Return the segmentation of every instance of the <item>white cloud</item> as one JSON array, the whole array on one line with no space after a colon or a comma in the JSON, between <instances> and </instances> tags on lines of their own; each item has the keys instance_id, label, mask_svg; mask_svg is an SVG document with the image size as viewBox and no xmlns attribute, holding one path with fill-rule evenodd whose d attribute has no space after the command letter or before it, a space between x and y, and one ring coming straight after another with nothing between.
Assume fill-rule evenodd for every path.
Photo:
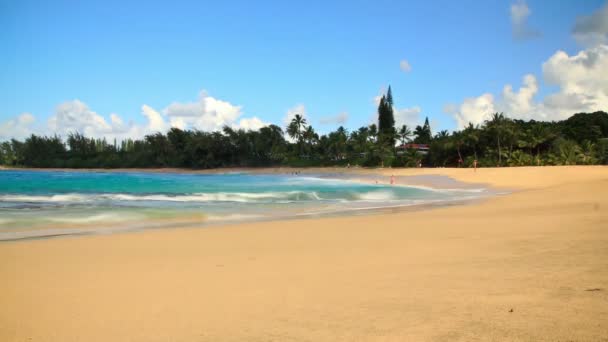
<instances>
[{"instance_id":1,"label":"white cloud","mask_svg":"<svg viewBox=\"0 0 608 342\"><path fill-rule=\"evenodd\" d=\"M601 44L608 44L608 3L589 16L581 16L577 18L572 32L576 40L581 44L587 46L595 46Z\"/></svg>"},{"instance_id":2,"label":"white cloud","mask_svg":"<svg viewBox=\"0 0 608 342\"><path fill-rule=\"evenodd\" d=\"M14 138L19 139L29 136L32 132L32 126L35 121L35 117L30 113L25 112L19 115L15 118L0 124L0 140L6 140Z\"/></svg>"},{"instance_id":3,"label":"white cloud","mask_svg":"<svg viewBox=\"0 0 608 342\"><path fill-rule=\"evenodd\" d=\"M146 117L148 121L145 126L137 129L141 131L141 135L152 133L156 133L160 132L162 133L169 128L164 118L161 114L151 107L145 104L141 107L142 115Z\"/></svg>"},{"instance_id":4,"label":"white cloud","mask_svg":"<svg viewBox=\"0 0 608 342\"><path fill-rule=\"evenodd\" d=\"M90 109L87 104L79 100L71 100L58 105L54 113L47 122L49 131L53 134L66 135L73 132L78 132L90 137L104 137L111 140L116 139L121 140L127 138L140 138L147 134L159 132L164 132L168 127L163 117L156 111L152 108L146 105L142 105L142 114L147 120L146 124L139 125L132 123L125 124L124 120L117 114L111 112L109 122L106 118Z\"/></svg>"},{"instance_id":5,"label":"white cloud","mask_svg":"<svg viewBox=\"0 0 608 342\"><path fill-rule=\"evenodd\" d=\"M410 63L406 60L405 59L400 61L400 68L403 72L407 73L411 71L412 68L411 67Z\"/></svg>"},{"instance_id":6,"label":"white cloud","mask_svg":"<svg viewBox=\"0 0 608 342\"><path fill-rule=\"evenodd\" d=\"M447 112L453 116L457 124L457 128L462 128L470 122L475 124L480 123L489 118L492 113L496 111L494 105L494 98L492 94L487 93L478 97L472 98L466 98L463 103L456 107L458 109L451 108L452 112Z\"/></svg>"},{"instance_id":7,"label":"white cloud","mask_svg":"<svg viewBox=\"0 0 608 342\"><path fill-rule=\"evenodd\" d=\"M538 87L536 78L533 74L528 74L523 77L522 85L518 91L514 91L510 83L504 86L502 94L502 104L501 111L508 113L512 117L524 119L531 119L530 115L536 111L535 105L533 102L533 98L538 91Z\"/></svg>"},{"instance_id":8,"label":"white cloud","mask_svg":"<svg viewBox=\"0 0 608 342\"><path fill-rule=\"evenodd\" d=\"M234 124L233 123L232 128L236 129L253 130L257 130L265 126L271 125L268 123L266 123L256 117L251 117L253 118L244 118L240 120L239 120L238 124Z\"/></svg>"},{"instance_id":9,"label":"white cloud","mask_svg":"<svg viewBox=\"0 0 608 342\"><path fill-rule=\"evenodd\" d=\"M145 118L145 122L140 124L132 122L126 123L117 113L111 113L108 118L101 115L90 109L87 104L77 99L59 104L47 122L47 129L41 130L44 134L57 134L65 136L71 132L78 132L90 137L103 137L120 140L127 138L140 138L146 135L161 132L165 132L172 127L210 131L220 130L225 126L254 130L269 125L257 117L242 118L241 107L210 96L206 92L201 91L198 101L185 103L173 102L161 112L145 104L141 106L141 115ZM32 133L31 127L35 119L33 115L24 113L16 118L0 124L0 139L17 138L22 138Z\"/></svg>"},{"instance_id":10,"label":"white cloud","mask_svg":"<svg viewBox=\"0 0 608 342\"><path fill-rule=\"evenodd\" d=\"M557 52L542 66L544 79L547 84L559 86L560 91L545 98L544 105L548 111L557 113L561 117L572 114L576 111L583 111L606 110L608 106L608 45L600 45L581 51L577 55L570 56L561 50Z\"/></svg>"},{"instance_id":11,"label":"white cloud","mask_svg":"<svg viewBox=\"0 0 608 342\"><path fill-rule=\"evenodd\" d=\"M163 112L169 119L171 126L184 129L189 128L194 128L209 131L220 130L224 125L232 126L242 114L242 106L236 106L226 101L220 100L210 96L204 91L200 91L198 102L192 102L184 103L174 102L164 109Z\"/></svg>"},{"instance_id":12,"label":"white cloud","mask_svg":"<svg viewBox=\"0 0 608 342\"><path fill-rule=\"evenodd\" d=\"M346 123L348 121L349 115L347 112L342 112L338 114L337 115L325 117L320 119L319 122L324 125L327 124L337 124L342 125Z\"/></svg>"},{"instance_id":13,"label":"white cloud","mask_svg":"<svg viewBox=\"0 0 608 342\"><path fill-rule=\"evenodd\" d=\"M529 27L527 21L532 12L528 6L525 0L519 0L516 2L511 4L510 10L510 14L512 26L512 34L515 39L522 40L537 37L540 35L540 32Z\"/></svg>"},{"instance_id":14,"label":"white cloud","mask_svg":"<svg viewBox=\"0 0 608 342\"><path fill-rule=\"evenodd\" d=\"M394 108L395 127L399 128L403 125L407 125L408 127L412 128L421 123L420 117L421 109L418 105L410 108Z\"/></svg>"},{"instance_id":15,"label":"white cloud","mask_svg":"<svg viewBox=\"0 0 608 342\"><path fill-rule=\"evenodd\" d=\"M110 119L112 126L123 128L124 127L124 123L122 119L117 114L113 113L110 114Z\"/></svg>"},{"instance_id":16,"label":"white cloud","mask_svg":"<svg viewBox=\"0 0 608 342\"><path fill-rule=\"evenodd\" d=\"M293 107L287 110L286 114L283 120L284 125L287 126L292 120L295 116L296 114L300 114L301 115L308 120L308 115L305 106L302 104L298 104Z\"/></svg>"},{"instance_id":17,"label":"white cloud","mask_svg":"<svg viewBox=\"0 0 608 342\"><path fill-rule=\"evenodd\" d=\"M54 114L48 119L48 127L53 133L62 134L66 134L70 132L80 132L88 136L98 136L110 133L112 132L112 127L104 117L89 109L86 104L77 99L65 102L57 106Z\"/></svg>"},{"instance_id":18,"label":"white cloud","mask_svg":"<svg viewBox=\"0 0 608 342\"><path fill-rule=\"evenodd\" d=\"M487 93L477 97L465 99L459 106L446 106L445 111L453 116L460 129L470 122L478 124L489 118L493 112L503 112L511 118L530 120L529 119L550 121L564 119L577 112L591 112L608 108L608 78L605 73L608 68L608 45L602 45L582 51L575 55L571 56L562 51L558 51L542 65L543 77L546 84L557 86L558 90L538 101L534 99L539 90L536 78L530 74L523 76L522 86L515 92L511 85L506 85L503 89L501 96L496 100L492 94Z\"/></svg>"}]
</instances>

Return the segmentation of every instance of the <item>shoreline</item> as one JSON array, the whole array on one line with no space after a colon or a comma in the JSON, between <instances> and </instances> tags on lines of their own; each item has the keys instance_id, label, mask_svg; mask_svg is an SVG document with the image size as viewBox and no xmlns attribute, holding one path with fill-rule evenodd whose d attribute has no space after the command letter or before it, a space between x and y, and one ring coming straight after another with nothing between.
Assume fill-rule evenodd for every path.
<instances>
[{"instance_id":1,"label":"shoreline","mask_svg":"<svg viewBox=\"0 0 608 342\"><path fill-rule=\"evenodd\" d=\"M333 218L356 217L365 217L400 214L421 211L430 211L448 207L474 205L479 202L497 196L506 195L503 193L474 198L443 200L415 204L345 209L334 211L299 214L292 216L266 217L259 217L246 219L232 219L196 222L186 222L163 224L156 219L146 223L147 226L127 227L114 227L98 229L88 229L80 227L69 227L69 225L54 227L46 227L16 232L14 237L3 237L0 232L0 244L36 240L88 237L121 234L140 234L157 230L202 229L220 229L224 227L244 225L255 223L259 224L277 222L284 224L288 224L293 221L312 221ZM43 232L47 234L36 234Z\"/></svg>"},{"instance_id":2,"label":"shoreline","mask_svg":"<svg viewBox=\"0 0 608 342\"><path fill-rule=\"evenodd\" d=\"M21 227L0 231L0 243L52 238L59 238L116 234L140 233L154 229L177 229L186 227L203 229L242 224L250 222L271 222L275 221L286 222L297 220L311 220L336 217L381 215L429 210L458 205L470 205L494 196L500 196L514 191L499 190L477 184L471 184L457 181L446 175L425 175L396 176L394 186L442 193L456 191L462 193L456 198L408 200L391 203L368 202L366 206L357 203L337 207L324 205L302 212L286 213L282 214L279 207L263 214L243 217L237 214L217 217L200 214L206 218L192 220L186 219L191 212L179 214L175 212L175 218L170 220L142 218L141 222L129 222L117 223L100 221L96 223L84 223L80 225L73 223L40 223L37 227L25 228ZM376 173L346 172L338 172L334 169L315 169L300 173L300 177L314 177L339 182L350 182L374 185L388 186L390 184L382 184L383 175ZM273 174L288 175L294 174L292 170L259 169L254 172L241 169L237 172L269 175ZM168 170L156 169L149 173L166 173L183 174L182 170ZM63 169L59 170L33 169L40 172L74 172L79 170ZM210 174L234 173L236 169L224 169ZM104 216L119 208L106 208ZM121 172L124 170L118 169L106 172ZM84 172L98 172L95 170L87 170ZM389 189L384 187L381 191ZM131 172L143 172L139 170Z\"/></svg>"},{"instance_id":3,"label":"shoreline","mask_svg":"<svg viewBox=\"0 0 608 342\"><path fill-rule=\"evenodd\" d=\"M608 167L561 167L481 169L475 174L450 169L416 170L417 175L439 171L460 181L470 180L519 191L470 204L399 213L234 224L215 229L190 228L149 230L141 233L86 236L70 239L30 240L0 244L0 304L0 339L4 341L40 340L51 341L157 341L168 340L191 341L321 340L334 341L371 340L393 341L480 340L541 341L602 341L608 334L608 269L605 262L608 256ZM411 170L390 173L412 175Z\"/></svg>"}]
</instances>

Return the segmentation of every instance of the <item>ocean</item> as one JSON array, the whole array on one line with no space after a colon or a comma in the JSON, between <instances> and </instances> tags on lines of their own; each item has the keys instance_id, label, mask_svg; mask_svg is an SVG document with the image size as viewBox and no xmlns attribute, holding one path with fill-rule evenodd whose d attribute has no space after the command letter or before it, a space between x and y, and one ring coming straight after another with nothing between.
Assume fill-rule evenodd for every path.
<instances>
[{"instance_id":1,"label":"ocean","mask_svg":"<svg viewBox=\"0 0 608 342\"><path fill-rule=\"evenodd\" d=\"M201 174L193 173L57 171L0 170L0 240L9 240L95 233L99 234L123 231L184 226L203 226L220 223L353 214L367 211L476 198L484 194L486 189L436 189L417 186L376 184L372 180L365 182L337 175L266 174L250 173Z\"/></svg>"}]
</instances>

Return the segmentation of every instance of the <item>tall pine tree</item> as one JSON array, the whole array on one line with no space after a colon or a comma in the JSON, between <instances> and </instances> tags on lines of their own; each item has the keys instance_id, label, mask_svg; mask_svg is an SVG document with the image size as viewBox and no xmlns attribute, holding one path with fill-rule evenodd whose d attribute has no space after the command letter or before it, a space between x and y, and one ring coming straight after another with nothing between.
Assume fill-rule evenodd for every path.
<instances>
[{"instance_id":1,"label":"tall pine tree","mask_svg":"<svg viewBox=\"0 0 608 342\"><path fill-rule=\"evenodd\" d=\"M425 117L425 120L423 128L427 135L429 142L432 138L432 133L429 122L428 117Z\"/></svg>"},{"instance_id":2,"label":"tall pine tree","mask_svg":"<svg viewBox=\"0 0 608 342\"><path fill-rule=\"evenodd\" d=\"M387 144L393 147L395 143L395 130L394 126L395 124L393 108L393 100L391 87L389 86L386 96L382 96L378 109L378 129L381 139L379 139L383 144Z\"/></svg>"},{"instance_id":3,"label":"tall pine tree","mask_svg":"<svg viewBox=\"0 0 608 342\"><path fill-rule=\"evenodd\" d=\"M393 101L391 86L389 85L387 93L386 98L387 103L391 106L391 109L392 111Z\"/></svg>"}]
</instances>

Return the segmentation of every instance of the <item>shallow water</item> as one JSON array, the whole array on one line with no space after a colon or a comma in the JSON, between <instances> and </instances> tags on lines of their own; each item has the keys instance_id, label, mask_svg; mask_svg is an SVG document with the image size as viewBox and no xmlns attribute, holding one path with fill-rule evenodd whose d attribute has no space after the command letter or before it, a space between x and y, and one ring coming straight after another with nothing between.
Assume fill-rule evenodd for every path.
<instances>
[{"instance_id":1,"label":"shallow water","mask_svg":"<svg viewBox=\"0 0 608 342\"><path fill-rule=\"evenodd\" d=\"M278 219L315 215L330 215L363 210L390 208L474 198L484 194L485 189L439 189L366 183L328 175L314 176L236 173L218 174L149 173L143 172L93 172L0 170L0 240L73 234L96 233L190 225L202 225L233 221Z\"/></svg>"}]
</instances>

